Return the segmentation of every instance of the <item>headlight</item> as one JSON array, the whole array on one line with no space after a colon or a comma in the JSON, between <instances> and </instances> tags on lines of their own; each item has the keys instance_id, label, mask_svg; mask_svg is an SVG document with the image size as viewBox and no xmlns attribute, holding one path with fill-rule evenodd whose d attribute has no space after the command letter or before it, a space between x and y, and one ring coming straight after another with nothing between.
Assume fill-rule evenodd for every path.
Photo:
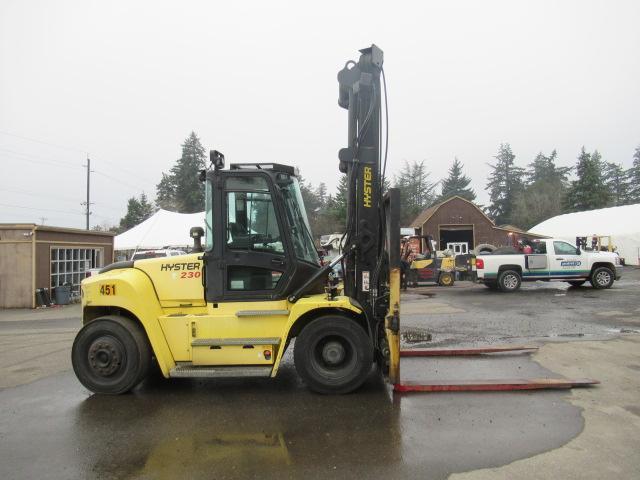
<instances>
[{"instance_id":1,"label":"headlight","mask_svg":"<svg viewBox=\"0 0 640 480\"><path fill-rule=\"evenodd\" d=\"M619 257L617 255L615 258L615 264L617 265L621 265L621 262Z\"/></svg>"}]
</instances>

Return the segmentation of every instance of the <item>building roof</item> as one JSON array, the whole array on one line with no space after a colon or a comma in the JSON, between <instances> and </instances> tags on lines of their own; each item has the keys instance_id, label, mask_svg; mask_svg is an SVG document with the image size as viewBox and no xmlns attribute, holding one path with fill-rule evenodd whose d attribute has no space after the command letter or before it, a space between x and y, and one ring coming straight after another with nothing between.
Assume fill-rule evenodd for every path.
<instances>
[{"instance_id":1,"label":"building roof","mask_svg":"<svg viewBox=\"0 0 640 480\"><path fill-rule=\"evenodd\" d=\"M0 223L0 230L11 230L22 229L38 231L45 231L86 235L109 236L116 236L115 232L98 231L81 229L64 227L60 227L45 225L40 225L32 223Z\"/></svg>"},{"instance_id":2,"label":"building roof","mask_svg":"<svg viewBox=\"0 0 640 480\"><path fill-rule=\"evenodd\" d=\"M456 199L460 200L464 202L468 203L478 210L478 212L482 214L491 224L494 224L492 220L474 203L462 197L458 196L453 196L437 204L431 206L422 211L410 225L413 228L421 228L438 210L442 206Z\"/></svg>"},{"instance_id":3,"label":"building roof","mask_svg":"<svg viewBox=\"0 0 640 480\"><path fill-rule=\"evenodd\" d=\"M508 225L496 226L494 222L486 215L478 205L460 196L453 196L444 201L429 207L422 211L411 224L411 228L420 228L443 206L456 199L463 201L471 205L489 222L493 229L523 234L543 238L547 235L529 232L512 225Z\"/></svg>"}]
</instances>

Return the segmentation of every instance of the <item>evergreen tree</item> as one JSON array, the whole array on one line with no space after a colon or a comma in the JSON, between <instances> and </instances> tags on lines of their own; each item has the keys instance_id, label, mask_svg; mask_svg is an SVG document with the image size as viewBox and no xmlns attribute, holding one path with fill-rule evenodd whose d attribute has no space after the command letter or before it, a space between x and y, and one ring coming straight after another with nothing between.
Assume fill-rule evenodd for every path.
<instances>
[{"instance_id":1,"label":"evergreen tree","mask_svg":"<svg viewBox=\"0 0 640 480\"><path fill-rule=\"evenodd\" d=\"M563 213L562 207L568 186L568 174L571 168L567 167L560 167L556 166L557 153L554 149L551 154L546 157L541 151L528 166L526 175L527 183L524 189L516 196L512 219L512 223L526 229L530 228L547 219Z\"/></svg>"},{"instance_id":2,"label":"evergreen tree","mask_svg":"<svg viewBox=\"0 0 640 480\"><path fill-rule=\"evenodd\" d=\"M183 213L194 213L204 210L204 185L198 180L198 172L206 167L206 152L195 132L192 131L182 145L182 154L168 174L163 173L163 177L157 187L156 199L159 205L163 208L171 209Z\"/></svg>"},{"instance_id":3,"label":"evergreen tree","mask_svg":"<svg viewBox=\"0 0 640 480\"><path fill-rule=\"evenodd\" d=\"M475 200L476 195L473 189L469 188L471 180L468 176L464 175L462 169L463 165L456 156L453 163L448 172L448 177L441 181L441 194L437 200L437 202L442 202L454 196L459 196L468 200L471 201Z\"/></svg>"},{"instance_id":4,"label":"evergreen tree","mask_svg":"<svg viewBox=\"0 0 640 480\"><path fill-rule=\"evenodd\" d=\"M326 206L327 198L327 188L325 183L321 182L315 190L314 192L320 204L323 208Z\"/></svg>"},{"instance_id":5,"label":"evergreen tree","mask_svg":"<svg viewBox=\"0 0 640 480\"><path fill-rule=\"evenodd\" d=\"M156 203L159 208L171 211L177 211L177 207L175 193L175 187L172 176L162 172L162 180L157 184Z\"/></svg>"},{"instance_id":6,"label":"evergreen tree","mask_svg":"<svg viewBox=\"0 0 640 480\"><path fill-rule=\"evenodd\" d=\"M121 218L119 226L119 231L125 231L130 229L139 224L151 216L155 211L153 204L149 202L145 193L142 193L139 198L131 197L128 201L127 208L127 212L124 217Z\"/></svg>"},{"instance_id":7,"label":"evergreen tree","mask_svg":"<svg viewBox=\"0 0 640 480\"><path fill-rule=\"evenodd\" d=\"M628 203L640 203L640 144L635 150L633 157L633 164L631 168L627 172L627 178L629 187L628 198Z\"/></svg>"},{"instance_id":8,"label":"evergreen tree","mask_svg":"<svg viewBox=\"0 0 640 480\"><path fill-rule=\"evenodd\" d=\"M512 152L510 145L507 143L500 145L498 153L495 157L496 161L495 165L489 164L492 170L488 179L487 188L489 191L491 203L487 209L489 214L498 225L514 223L513 212L516 198L522 191L524 187L523 177L524 175L524 169L515 165L515 156Z\"/></svg>"},{"instance_id":9,"label":"evergreen tree","mask_svg":"<svg viewBox=\"0 0 640 480\"><path fill-rule=\"evenodd\" d=\"M568 177L571 167L558 167L555 163L557 159L557 151L554 149L548 157L541 152L537 155L533 162L528 165L526 176L528 185L532 185L538 183L552 183L564 188L568 186Z\"/></svg>"},{"instance_id":10,"label":"evergreen tree","mask_svg":"<svg viewBox=\"0 0 640 480\"><path fill-rule=\"evenodd\" d=\"M629 201L629 188L628 175L621 165L613 162L607 162L603 164L604 170L604 180L610 194L610 206L615 206L626 205Z\"/></svg>"},{"instance_id":11,"label":"evergreen tree","mask_svg":"<svg viewBox=\"0 0 640 480\"><path fill-rule=\"evenodd\" d=\"M347 178L347 174L342 174L339 181L336 194L333 199L330 211L336 225L341 227L337 231L343 231L346 227L347 197L348 193ZM333 233L332 231L327 233Z\"/></svg>"},{"instance_id":12,"label":"evergreen tree","mask_svg":"<svg viewBox=\"0 0 640 480\"><path fill-rule=\"evenodd\" d=\"M395 187L400 189L400 207L401 225L409 225L421 211L433 203L435 199L434 192L435 184L429 181L429 176L423 161L419 162L414 161L409 164L405 160L403 168L400 173L395 179Z\"/></svg>"},{"instance_id":13,"label":"evergreen tree","mask_svg":"<svg viewBox=\"0 0 640 480\"><path fill-rule=\"evenodd\" d=\"M581 211L602 208L606 207L609 203L611 196L607 187L603 173L603 167L601 156L597 150L590 154L586 152L583 146L575 167L577 179L572 182L566 197L566 206L568 211Z\"/></svg>"}]
</instances>

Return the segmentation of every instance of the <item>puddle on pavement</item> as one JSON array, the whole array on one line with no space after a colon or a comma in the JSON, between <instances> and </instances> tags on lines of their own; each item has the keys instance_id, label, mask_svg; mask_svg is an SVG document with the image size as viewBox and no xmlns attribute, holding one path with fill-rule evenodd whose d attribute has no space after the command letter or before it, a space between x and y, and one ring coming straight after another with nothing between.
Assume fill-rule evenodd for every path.
<instances>
[{"instance_id":1,"label":"puddle on pavement","mask_svg":"<svg viewBox=\"0 0 640 480\"><path fill-rule=\"evenodd\" d=\"M88 395L70 372L0 392L0 410L12 412L3 418L3 447L0 478L244 478L279 479L285 477L312 479L390 478L445 479L452 473L502 465L564 445L582 430L581 410L564 400L565 392L546 392L392 395L380 376L373 373L363 387L351 395L337 396L314 395L303 385L290 362L284 365L276 379L214 380L165 379L154 376L130 394L119 396ZM532 376L550 374L535 363L523 358L522 374ZM436 363L420 362L420 370L429 373ZM425 340L427 332L412 332L411 340ZM24 453L38 451L37 457Z\"/></svg>"}]
</instances>

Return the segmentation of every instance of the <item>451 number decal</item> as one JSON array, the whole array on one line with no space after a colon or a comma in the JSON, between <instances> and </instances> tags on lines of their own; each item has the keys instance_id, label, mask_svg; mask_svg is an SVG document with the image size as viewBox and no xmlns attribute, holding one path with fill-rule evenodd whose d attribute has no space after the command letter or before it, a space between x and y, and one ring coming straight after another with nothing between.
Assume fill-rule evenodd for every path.
<instances>
[{"instance_id":1,"label":"451 number decal","mask_svg":"<svg viewBox=\"0 0 640 480\"><path fill-rule=\"evenodd\" d=\"M116 295L116 285L101 285L100 290L100 294L109 296Z\"/></svg>"}]
</instances>

